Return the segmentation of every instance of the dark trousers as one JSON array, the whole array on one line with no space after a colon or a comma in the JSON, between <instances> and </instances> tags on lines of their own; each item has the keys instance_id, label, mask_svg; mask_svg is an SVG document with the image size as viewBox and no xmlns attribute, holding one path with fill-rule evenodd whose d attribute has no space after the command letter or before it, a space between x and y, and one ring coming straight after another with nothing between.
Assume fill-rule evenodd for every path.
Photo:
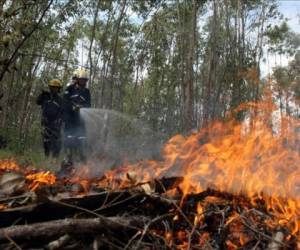
<instances>
[{"instance_id":1,"label":"dark trousers","mask_svg":"<svg viewBox=\"0 0 300 250\"><path fill-rule=\"evenodd\" d=\"M76 136L71 134L67 134L66 136L65 134L65 140L64 144L66 153L67 161L70 162L78 161L81 162L85 162L86 160L85 147L86 149L86 137L82 136Z\"/></svg>"},{"instance_id":2,"label":"dark trousers","mask_svg":"<svg viewBox=\"0 0 300 250\"><path fill-rule=\"evenodd\" d=\"M81 162L85 162L86 160L86 140L87 142L85 127L84 123L80 120L73 120L75 121L65 123L64 138L64 147L66 152L67 160L70 162L78 161Z\"/></svg>"},{"instance_id":3,"label":"dark trousers","mask_svg":"<svg viewBox=\"0 0 300 250\"><path fill-rule=\"evenodd\" d=\"M61 150L61 132L60 128L48 126L46 126L44 127L43 136L43 143L45 156L49 157L51 155L56 158L60 156L59 155Z\"/></svg>"}]
</instances>

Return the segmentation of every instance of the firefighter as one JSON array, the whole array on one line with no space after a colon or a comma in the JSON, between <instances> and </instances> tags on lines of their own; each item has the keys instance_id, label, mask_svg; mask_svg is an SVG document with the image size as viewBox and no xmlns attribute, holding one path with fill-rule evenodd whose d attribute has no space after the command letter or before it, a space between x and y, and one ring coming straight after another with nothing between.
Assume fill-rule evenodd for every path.
<instances>
[{"instance_id":1,"label":"firefighter","mask_svg":"<svg viewBox=\"0 0 300 250\"><path fill-rule=\"evenodd\" d=\"M77 160L76 157L80 159L77 159L82 162L85 162L86 158L85 154L86 140L86 134L84 121L80 118L80 108L87 108L91 107L91 99L90 92L86 85L87 85L88 79L87 72L83 69L79 69L76 76L75 74L72 79L72 84L66 88L63 98L64 112L64 131L65 141L66 161L65 165L72 165L74 160Z\"/></svg>"},{"instance_id":2,"label":"firefighter","mask_svg":"<svg viewBox=\"0 0 300 250\"><path fill-rule=\"evenodd\" d=\"M36 103L41 106L42 110L42 119L41 124L43 128L42 137L43 135L43 140L44 152L46 157L52 156L57 159L61 150L61 133L63 109L62 105L63 103L62 97L59 95L62 85L60 80L56 79L53 79L48 82L49 91L43 91L38 97Z\"/></svg>"}]
</instances>

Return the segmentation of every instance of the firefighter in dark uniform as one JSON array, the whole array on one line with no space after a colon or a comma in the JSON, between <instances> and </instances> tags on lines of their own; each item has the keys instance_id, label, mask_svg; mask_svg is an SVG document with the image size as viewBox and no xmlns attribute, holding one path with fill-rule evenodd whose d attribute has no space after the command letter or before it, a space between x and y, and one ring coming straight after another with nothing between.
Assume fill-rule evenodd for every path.
<instances>
[{"instance_id":1,"label":"firefighter in dark uniform","mask_svg":"<svg viewBox=\"0 0 300 250\"><path fill-rule=\"evenodd\" d=\"M57 159L61 150L61 133L63 113L63 102L62 98L59 94L62 86L61 81L57 79L54 79L48 82L49 91L43 91L38 97L36 103L41 106L42 110L42 122L41 122L43 129L42 135L43 139L44 152L46 157L52 156Z\"/></svg>"},{"instance_id":2,"label":"firefighter in dark uniform","mask_svg":"<svg viewBox=\"0 0 300 250\"><path fill-rule=\"evenodd\" d=\"M91 98L89 89L86 87L88 80L87 72L83 69L79 69L76 76L72 78L73 83L66 88L64 94L63 98L64 112L64 126L65 148L67 159L66 159L69 164L73 164L73 161L77 159L82 162L85 162L86 158L85 154L86 142L86 131L84 122L80 115L80 108L87 108L91 107Z\"/></svg>"}]
</instances>

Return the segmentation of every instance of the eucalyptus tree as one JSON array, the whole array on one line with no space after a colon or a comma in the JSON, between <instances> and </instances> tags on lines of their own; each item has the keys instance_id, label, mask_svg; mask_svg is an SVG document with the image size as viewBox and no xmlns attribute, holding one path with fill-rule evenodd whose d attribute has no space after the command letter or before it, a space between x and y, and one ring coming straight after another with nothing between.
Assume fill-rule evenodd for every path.
<instances>
[{"instance_id":1,"label":"eucalyptus tree","mask_svg":"<svg viewBox=\"0 0 300 250\"><path fill-rule=\"evenodd\" d=\"M135 0L96 0L92 1L84 0L48 1L0 1L1 20L0 25L2 33L0 40L0 92L4 93L1 117L1 128L10 137L24 145L31 138L38 138L38 114L34 99L45 83L52 77L61 78L66 85L74 69L81 65L90 71L90 87L93 98L93 106L121 111L143 119L149 122L154 130L165 132L167 136L180 132L188 132L193 128L201 128L216 119L223 119L228 112L244 102L259 100L263 86L260 73L260 65L266 43L277 54L279 50L291 55L295 54L299 44L299 36L287 30L285 26L274 26L271 21L280 17L276 1L251 0L247 1L235 0L178 0L174 1L162 0L141 1ZM296 96L299 90L292 83L288 90ZM293 83L297 78L289 72ZM238 113L239 118L244 117Z\"/></svg>"}]
</instances>

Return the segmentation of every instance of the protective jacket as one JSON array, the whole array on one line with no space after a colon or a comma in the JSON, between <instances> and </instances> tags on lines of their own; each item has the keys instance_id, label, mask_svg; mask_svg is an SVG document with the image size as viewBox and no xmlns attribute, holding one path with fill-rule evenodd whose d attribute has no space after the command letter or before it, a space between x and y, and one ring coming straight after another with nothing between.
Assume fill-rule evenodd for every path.
<instances>
[{"instance_id":1,"label":"protective jacket","mask_svg":"<svg viewBox=\"0 0 300 250\"><path fill-rule=\"evenodd\" d=\"M43 132L42 132L44 148L45 155L48 156L51 154L55 157L58 157L61 149L61 132L63 113L63 101L61 97L56 93L44 92L38 96L37 100L37 104L42 107L42 120Z\"/></svg>"},{"instance_id":2,"label":"protective jacket","mask_svg":"<svg viewBox=\"0 0 300 250\"><path fill-rule=\"evenodd\" d=\"M42 108L42 125L45 126L55 126L53 127L61 126L63 114L63 101L61 97L56 93L52 93L44 91L43 93L38 96L37 100L37 104L41 106Z\"/></svg>"},{"instance_id":3,"label":"protective jacket","mask_svg":"<svg viewBox=\"0 0 300 250\"><path fill-rule=\"evenodd\" d=\"M79 87L73 84L66 88L63 98L64 112L64 142L65 148L67 155L67 160L72 163L76 157L79 157L79 161L84 162L86 161L86 155L85 151L86 145L86 131L84 122L80 116L80 108L87 108L91 107L91 100L90 91L86 88Z\"/></svg>"},{"instance_id":4,"label":"protective jacket","mask_svg":"<svg viewBox=\"0 0 300 250\"><path fill-rule=\"evenodd\" d=\"M85 134L84 129L84 125L80 118L79 111L80 108L87 108L91 107L91 98L89 89L85 88L77 88L74 84L69 86L66 89L63 97L64 113L65 131L68 133L79 136L83 133Z\"/></svg>"}]
</instances>

